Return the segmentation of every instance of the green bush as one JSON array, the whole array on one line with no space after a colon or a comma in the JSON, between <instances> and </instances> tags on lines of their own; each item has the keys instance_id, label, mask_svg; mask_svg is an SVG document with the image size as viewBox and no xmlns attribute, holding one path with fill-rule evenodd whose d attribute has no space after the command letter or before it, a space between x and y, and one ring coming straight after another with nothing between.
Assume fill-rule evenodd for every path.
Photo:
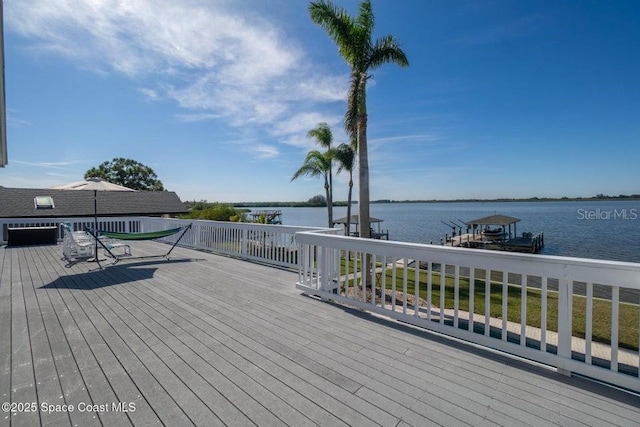
<instances>
[{"instance_id":1,"label":"green bush","mask_svg":"<svg viewBox=\"0 0 640 427\"><path fill-rule=\"evenodd\" d=\"M198 219L218 221L228 221L239 222L243 221L246 215L243 210L236 209L230 205L224 204L214 204L207 207L193 210L186 216L186 218L193 219Z\"/></svg>"}]
</instances>

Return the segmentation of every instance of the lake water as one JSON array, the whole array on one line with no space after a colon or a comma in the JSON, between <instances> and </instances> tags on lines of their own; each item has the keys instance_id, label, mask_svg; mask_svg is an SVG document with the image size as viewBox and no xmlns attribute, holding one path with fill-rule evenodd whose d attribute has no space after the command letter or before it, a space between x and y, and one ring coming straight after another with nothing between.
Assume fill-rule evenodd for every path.
<instances>
[{"instance_id":1,"label":"lake water","mask_svg":"<svg viewBox=\"0 0 640 427\"><path fill-rule=\"evenodd\" d=\"M495 214L502 214L522 219L517 225L518 236L525 231L534 233L544 232L545 244L541 254L636 262L640 262L640 201L559 201L555 202L480 202L458 203L410 203L372 204L370 208L372 216L383 219L382 229L389 231L390 240L418 243L431 243L438 244L445 233L451 234L451 228L444 225L441 221L463 222ZM266 208L283 210L283 224L305 226L327 226L327 208ZM336 207L334 211L334 218L346 217L346 207ZM357 205L353 205L352 213L357 215Z\"/></svg>"}]
</instances>

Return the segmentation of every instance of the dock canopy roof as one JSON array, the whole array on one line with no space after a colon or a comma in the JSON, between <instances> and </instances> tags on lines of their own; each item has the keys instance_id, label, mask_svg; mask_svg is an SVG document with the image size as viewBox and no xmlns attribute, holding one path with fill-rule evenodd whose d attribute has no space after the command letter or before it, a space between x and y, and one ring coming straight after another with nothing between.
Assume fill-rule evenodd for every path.
<instances>
[{"instance_id":1,"label":"dock canopy roof","mask_svg":"<svg viewBox=\"0 0 640 427\"><path fill-rule=\"evenodd\" d=\"M520 219L504 215L493 215L474 220L468 221L464 224L469 225L494 225L505 226L516 223L520 221Z\"/></svg>"},{"instance_id":2,"label":"dock canopy roof","mask_svg":"<svg viewBox=\"0 0 640 427\"><path fill-rule=\"evenodd\" d=\"M359 223L359 215L351 215L349 223L354 225ZM333 224L346 224L347 222L347 217L344 217L339 219L333 220ZM372 217L370 217L369 220L370 223L378 223L383 222L383 220L378 218Z\"/></svg>"}]
</instances>

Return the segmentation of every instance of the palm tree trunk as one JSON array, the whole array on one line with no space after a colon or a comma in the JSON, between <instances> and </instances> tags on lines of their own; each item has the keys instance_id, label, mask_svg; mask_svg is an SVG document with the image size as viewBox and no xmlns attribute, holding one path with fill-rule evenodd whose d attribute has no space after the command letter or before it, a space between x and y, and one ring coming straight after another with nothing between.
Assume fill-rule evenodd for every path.
<instances>
[{"instance_id":1,"label":"palm tree trunk","mask_svg":"<svg viewBox=\"0 0 640 427\"><path fill-rule=\"evenodd\" d=\"M367 121L367 114L359 114L358 121L358 150L359 172L359 236L363 238L370 238L370 215L369 206L370 202L369 191L369 173L368 162L367 139L366 131Z\"/></svg>"},{"instance_id":2,"label":"palm tree trunk","mask_svg":"<svg viewBox=\"0 0 640 427\"><path fill-rule=\"evenodd\" d=\"M350 224L351 212L352 197L353 183L353 174L352 170L349 171L350 175L349 185L348 198L347 212L346 231L346 235L349 235L351 222Z\"/></svg>"},{"instance_id":3,"label":"palm tree trunk","mask_svg":"<svg viewBox=\"0 0 640 427\"><path fill-rule=\"evenodd\" d=\"M328 214L329 228L333 227L333 197L332 174L332 166L329 170L329 187L327 193L327 200Z\"/></svg>"},{"instance_id":4,"label":"palm tree trunk","mask_svg":"<svg viewBox=\"0 0 640 427\"><path fill-rule=\"evenodd\" d=\"M358 145L359 167L359 235L362 239L371 237L370 230L370 212L369 207L370 203L369 190L369 181L368 158L366 129L367 119L367 115L360 113L358 119ZM366 278L367 288L372 288L374 275L372 268L372 260L370 254L365 252L362 258L362 269L363 279Z\"/></svg>"},{"instance_id":5,"label":"palm tree trunk","mask_svg":"<svg viewBox=\"0 0 640 427\"><path fill-rule=\"evenodd\" d=\"M325 186L326 199L328 211L328 227L331 228L333 227L332 212L331 213L332 210L330 202L331 195L330 192L330 188L327 177L325 175L325 183L324 188Z\"/></svg>"}]
</instances>

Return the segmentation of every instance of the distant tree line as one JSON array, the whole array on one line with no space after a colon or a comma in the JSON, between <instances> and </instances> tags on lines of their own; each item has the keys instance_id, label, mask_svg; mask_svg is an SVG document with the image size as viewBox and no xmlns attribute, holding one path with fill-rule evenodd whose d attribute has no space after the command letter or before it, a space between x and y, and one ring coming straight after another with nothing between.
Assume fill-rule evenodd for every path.
<instances>
[{"instance_id":1,"label":"distant tree line","mask_svg":"<svg viewBox=\"0 0 640 427\"><path fill-rule=\"evenodd\" d=\"M401 200L381 199L370 202L379 204L388 203L438 203L445 202L450 203L461 202L515 202L538 201L585 201L616 200L640 200L640 194L611 196L602 194L597 194L596 196L588 197L562 197L558 198L546 197L518 198L506 198L484 199L477 198L467 199L432 199Z\"/></svg>"},{"instance_id":2,"label":"distant tree line","mask_svg":"<svg viewBox=\"0 0 640 427\"><path fill-rule=\"evenodd\" d=\"M322 194L311 198L305 202L301 201L297 202L292 201L286 202L243 202L225 203L201 201L187 201L183 202L184 207L191 212L195 212L221 206L227 206L235 209L244 211L246 213L251 209L242 209L245 208L272 207L276 208L289 207L326 207L326 200ZM347 206L347 201L338 201L333 203L334 206Z\"/></svg>"},{"instance_id":3,"label":"distant tree line","mask_svg":"<svg viewBox=\"0 0 640 427\"><path fill-rule=\"evenodd\" d=\"M640 194L611 196L602 194L590 197L563 197L559 198L543 197L521 198L506 198L484 199L475 198L471 199L427 199L405 200L380 199L370 202L375 204L394 203L440 203L445 202L449 203L464 202L499 202L554 201L589 201L612 200L640 200ZM199 201L185 201L183 203L188 210L196 212L201 211L205 211L210 208L215 208L222 209L221 206L226 206L239 211L246 213L251 210L241 208L275 207L326 207L326 198L320 194L311 198L307 201L267 202L236 202L227 204L215 202ZM333 206L347 206L347 201L334 201ZM352 204L358 204L355 200Z\"/></svg>"}]
</instances>

